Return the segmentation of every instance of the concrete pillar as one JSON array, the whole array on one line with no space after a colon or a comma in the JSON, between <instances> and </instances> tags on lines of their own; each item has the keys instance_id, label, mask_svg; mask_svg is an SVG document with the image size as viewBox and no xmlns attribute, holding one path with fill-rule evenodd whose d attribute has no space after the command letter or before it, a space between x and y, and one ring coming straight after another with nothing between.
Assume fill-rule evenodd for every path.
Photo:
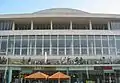
<instances>
[{"instance_id":1,"label":"concrete pillar","mask_svg":"<svg viewBox=\"0 0 120 83\"><path fill-rule=\"evenodd\" d=\"M72 30L72 21L70 19L70 30Z\"/></svg>"},{"instance_id":2,"label":"concrete pillar","mask_svg":"<svg viewBox=\"0 0 120 83\"><path fill-rule=\"evenodd\" d=\"M10 83L12 80L12 71L11 67L8 71L8 83Z\"/></svg>"},{"instance_id":3,"label":"concrete pillar","mask_svg":"<svg viewBox=\"0 0 120 83\"><path fill-rule=\"evenodd\" d=\"M15 30L15 22L13 20L12 30Z\"/></svg>"},{"instance_id":4,"label":"concrete pillar","mask_svg":"<svg viewBox=\"0 0 120 83\"><path fill-rule=\"evenodd\" d=\"M92 23L90 19L89 22L89 29L92 30Z\"/></svg>"},{"instance_id":5,"label":"concrete pillar","mask_svg":"<svg viewBox=\"0 0 120 83\"><path fill-rule=\"evenodd\" d=\"M107 26L108 24L108 30L111 30L110 25L110 23L109 20Z\"/></svg>"},{"instance_id":6,"label":"concrete pillar","mask_svg":"<svg viewBox=\"0 0 120 83\"><path fill-rule=\"evenodd\" d=\"M31 19L31 30L33 30L33 21Z\"/></svg>"},{"instance_id":7,"label":"concrete pillar","mask_svg":"<svg viewBox=\"0 0 120 83\"><path fill-rule=\"evenodd\" d=\"M50 23L51 29L52 31L53 28L53 24L52 19Z\"/></svg>"}]
</instances>

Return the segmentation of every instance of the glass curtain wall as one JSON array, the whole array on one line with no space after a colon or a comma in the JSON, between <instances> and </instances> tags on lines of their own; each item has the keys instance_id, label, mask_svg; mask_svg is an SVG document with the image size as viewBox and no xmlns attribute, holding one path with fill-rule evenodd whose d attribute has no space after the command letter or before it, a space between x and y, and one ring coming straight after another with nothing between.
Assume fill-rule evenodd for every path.
<instances>
[{"instance_id":1,"label":"glass curtain wall","mask_svg":"<svg viewBox=\"0 0 120 83\"><path fill-rule=\"evenodd\" d=\"M118 35L119 36L109 35L111 36L103 35L28 35L12 35L8 36L0 36L0 55L26 55L24 56L44 55L46 51L47 55L59 55L57 56L65 55L67 56L74 55L74 56L79 55L77 56L82 55L88 56L95 55L120 55L120 43L119 45L120 40L120 36Z\"/></svg>"}]
</instances>

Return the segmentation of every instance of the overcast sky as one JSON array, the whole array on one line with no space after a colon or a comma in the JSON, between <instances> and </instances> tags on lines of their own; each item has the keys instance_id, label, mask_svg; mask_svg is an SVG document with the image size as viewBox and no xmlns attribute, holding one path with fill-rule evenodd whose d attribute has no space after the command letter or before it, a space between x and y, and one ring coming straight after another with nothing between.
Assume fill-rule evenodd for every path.
<instances>
[{"instance_id":1,"label":"overcast sky","mask_svg":"<svg viewBox=\"0 0 120 83\"><path fill-rule=\"evenodd\" d=\"M45 9L54 8L72 8L81 10L94 13L107 13L120 14L120 0L0 0L0 13L3 14L21 13L30 13Z\"/></svg>"}]
</instances>

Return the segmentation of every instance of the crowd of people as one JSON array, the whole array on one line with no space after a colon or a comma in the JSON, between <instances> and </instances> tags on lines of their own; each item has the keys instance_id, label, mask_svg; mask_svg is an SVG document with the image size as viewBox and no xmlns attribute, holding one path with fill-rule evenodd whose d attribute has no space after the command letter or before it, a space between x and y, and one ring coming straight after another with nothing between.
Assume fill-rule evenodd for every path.
<instances>
[{"instance_id":1,"label":"crowd of people","mask_svg":"<svg viewBox=\"0 0 120 83\"><path fill-rule=\"evenodd\" d=\"M0 64L6 64L7 63L7 59L4 57L0 57Z\"/></svg>"},{"instance_id":2,"label":"crowd of people","mask_svg":"<svg viewBox=\"0 0 120 83\"><path fill-rule=\"evenodd\" d=\"M8 64L18 64L25 65L23 64L30 65L75 65L90 64L120 64L120 59L114 59L113 61L112 57L108 58L103 57L99 59L84 59L81 57L70 58L68 57L62 57L59 59L46 59L48 60L40 59L32 59L31 57L28 59L27 60L24 56L22 59L16 59L8 58L8 59L4 57L0 57L0 64L7 64L7 60L8 60Z\"/></svg>"},{"instance_id":3,"label":"crowd of people","mask_svg":"<svg viewBox=\"0 0 120 83\"><path fill-rule=\"evenodd\" d=\"M81 57L70 58L68 57L62 57L59 59L46 59L48 60L40 59L33 59L30 57L29 59L25 59L24 57L21 59L19 59L13 60L9 58L9 64L14 64L29 65L77 65L92 64L120 64L120 60L118 59L114 59L113 61L112 57L108 58L103 57L99 59L84 59ZM6 64L4 63L8 60L7 59L3 57L4 58L0 59L2 64Z\"/></svg>"}]
</instances>

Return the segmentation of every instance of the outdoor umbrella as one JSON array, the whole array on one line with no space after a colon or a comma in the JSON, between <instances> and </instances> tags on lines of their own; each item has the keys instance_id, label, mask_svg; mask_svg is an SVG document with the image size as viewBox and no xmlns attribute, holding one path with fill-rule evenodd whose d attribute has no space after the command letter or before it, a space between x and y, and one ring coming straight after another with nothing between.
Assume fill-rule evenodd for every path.
<instances>
[{"instance_id":1,"label":"outdoor umbrella","mask_svg":"<svg viewBox=\"0 0 120 83\"><path fill-rule=\"evenodd\" d=\"M65 73L58 72L54 74L50 76L49 75L49 79L54 80L58 80L58 83L60 83L60 80L66 80L70 79L70 76L63 74Z\"/></svg>"},{"instance_id":2,"label":"outdoor umbrella","mask_svg":"<svg viewBox=\"0 0 120 83\"><path fill-rule=\"evenodd\" d=\"M43 79L41 80L45 79L45 81L48 77L48 75L41 72L36 72L38 73L34 73L30 75L25 77L25 79Z\"/></svg>"}]
</instances>

